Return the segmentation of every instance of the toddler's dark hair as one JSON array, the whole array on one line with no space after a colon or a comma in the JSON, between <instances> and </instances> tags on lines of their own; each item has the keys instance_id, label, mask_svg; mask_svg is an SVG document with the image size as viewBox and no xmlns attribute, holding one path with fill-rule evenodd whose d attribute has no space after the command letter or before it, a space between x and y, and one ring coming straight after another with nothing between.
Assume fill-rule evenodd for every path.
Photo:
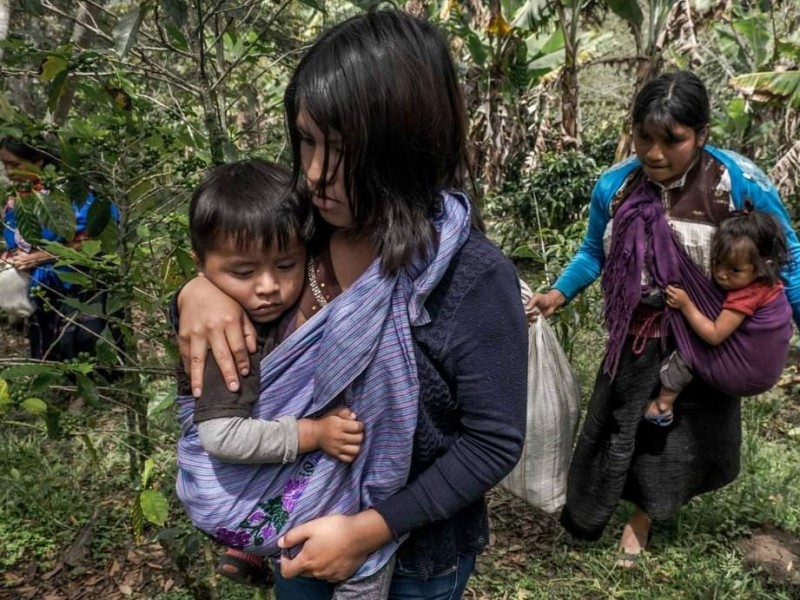
<instances>
[{"instance_id":1,"label":"toddler's dark hair","mask_svg":"<svg viewBox=\"0 0 800 600\"><path fill-rule=\"evenodd\" d=\"M207 253L220 243L231 242L238 248L251 248L255 246L267 250L276 242L281 250L295 240L302 240L300 231L307 216L307 202L301 201L300 193L294 188L292 174L284 167L258 159L249 159L219 166L213 169L203 180L192 196L189 208L189 222L192 247L199 261L203 264Z\"/></svg>"},{"instance_id":2,"label":"toddler's dark hair","mask_svg":"<svg viewBox=\"0 0 800 600\"><path fill-rule=\"evenodd\" d=\"M774 284L779 280L781 271L788 262L790 257L785 233L777 218L766 212L754 210L747 206L743 209L732 212L721 224L714 238L712 246L712 261L715 265L732 252L740 256L744 254L755 267L756 276L769 284Z\"/></svg>"}]
</instances>

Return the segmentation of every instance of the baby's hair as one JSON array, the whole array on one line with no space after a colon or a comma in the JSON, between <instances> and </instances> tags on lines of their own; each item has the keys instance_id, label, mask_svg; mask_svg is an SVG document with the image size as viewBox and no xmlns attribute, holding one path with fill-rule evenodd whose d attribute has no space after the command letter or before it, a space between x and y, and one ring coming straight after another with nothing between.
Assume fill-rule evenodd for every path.
<instances>
[{"instance_id":1,"label":"baby's hair","mask_svg":"<svg viewBox=\"0 0 800 600\"><path fill-rule=\"evenodd\" d=\"M466 177L466 124L464 104L447 41L435 25L398 10L372 10L345 21L324 32L299 63L287 87L284 99L287 124L292 146L296 180L300 178L302 133L297 128L298 115L305 111L327 139L333 129L342 135L342 156L339 168L353 215L355 232L369 232L381 257L383 269L389 273L408 264L414 257L427 251L435 240L431 220L438 206L438 194L443 188L461 187ZM320 244L319 231L328 229L315 210L307 232ZM322 181L313 192L324 196L326 181ZM323 172L328 172L328 155L326 151Z\"/></svg>"},{"instance_id":2,"label":"baby's hair","mask_svg":"<svg viewBox=\"0 0 800 600\"><path fill-rule=\"evenodd\" d=\"M708 125L710 118L710 101L705 85L696 75L688 71L678 71L663 74L647 83L638 93L634 102L632 120L634 127L649 123L660 129L668 140L672 140L672 128L676 123L698 132L702 131Z\"/></svg>"},{"instance_id":3,"label":"baby's hair","mask_svg":"<svg viewBox=\"0 0 800 600\"><path fill-rule=\"evenodd\" d=\"M303 201L293 185L290 171L284 167L258 159L250 159L215 167L203 180L192 196L189 208L189 223L192 248L201 264L205 261L206 254L221 243L230 242L241 249L257 247L267 250L276 242L279 248L283 249L296 240L301 240L301 229L307 217L307 202Z\"/></svg>"},{"instance_id":4,"label":"baby's hair","mask_svg":"<svg viewBox=\"0 0 800 600\"><path fill-rule=\"evenodd\" d=\"M743 209L731 212L722 222L715 235L712 246L712 260L715 265L732 253L746 257L755 267L756 277L771 285L779 281L781 269L789 262L788 246L785 232L777 219L771 214L761 211L755 210L748 204Z\"/></svg>"}]
</instances>

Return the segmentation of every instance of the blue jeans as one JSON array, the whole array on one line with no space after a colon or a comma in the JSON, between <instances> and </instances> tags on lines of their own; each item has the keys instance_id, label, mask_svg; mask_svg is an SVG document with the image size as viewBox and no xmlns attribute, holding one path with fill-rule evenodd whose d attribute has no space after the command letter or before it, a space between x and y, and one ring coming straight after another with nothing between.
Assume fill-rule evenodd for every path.
<instances>
[{"instance_id":1,"label":"blue jeans","mask_svg":"<svg viewBox=\"0 0 800 600\"><path fill-rule=\"evenodd\" d=\"M412 573L404 570L399 561L395 569L389 594L389 600L460 600L475 566L475 555L465 555L460 557L454 566L442 573L425 580L419 578ZM277 600L330 600L332 597L334 585L325 581L304 577L298 577L291 579L284 579L277 568L275 574L276 581L275 592Z\"/></svg>"}]
</instances>

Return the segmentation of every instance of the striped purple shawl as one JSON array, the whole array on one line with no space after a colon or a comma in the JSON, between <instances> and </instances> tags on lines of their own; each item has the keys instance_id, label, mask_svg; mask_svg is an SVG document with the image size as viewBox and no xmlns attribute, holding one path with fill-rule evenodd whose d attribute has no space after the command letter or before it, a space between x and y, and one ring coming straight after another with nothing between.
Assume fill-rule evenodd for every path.
<instances>
[{"instance_id":1,"label":"striped purple shawl","mask_svg":"<svg viewBox=\"0 0 800 600\"><path fill-rule=\"evenodd\" d=\"M261 364L261 394L251 413L253 418L274 419L286 414L297 416L314 415L330 406L336 397L344 390L346 402L364 423L366 435L359 457L350 465L332 459L320 451L303 455L295 463L252 465L226 463L209 457L202 447L192 420L194 402L192 397L178 397L182 435L179 441L177 492L195 526L224 544L263 555L278 555L277 539L294 526L327 514L352 514L370 507L400 489L408 478L418 406L418 381L410 328L430 322L423 303L444 275L451 260L469 236L470 222L469 202L462 194L442 195L442 210L435 222L440 242L428 264L418 264L391 277L383 277L378 260L347 290L281 343ZM398 541L374 552L353 576L366 576L378 570L396 550Z\"/></svg>"},{"instance_id":2,"label":"striped purple shawl","mask_svg":"<svg viewBox=\"0 0 800 600\"><path fill-rule=\"evenodd\" d=\"M647 291L642 289L641 278L642 269L647 267L655 286L663 291L668 284L683 287L701 312L710 319L716 319L726 295L702 271L686 253L675 237L665 217L659 195L652 183L643 179L619 208L614 216L613 238L602 282L609 339L604 368L612 377L615 373L623 343L628 331L633 310ZM735 396L747 396L765 392L776 383L785 365L792 333L791 308L784 293L775 300L762 307L753 315L747 318L731 336L718 346L709 345L695 333L679 311L667 310L665 314L665 330L673 333L679 352L702 379L724 393Z\"/></svg>"}]
</instances>

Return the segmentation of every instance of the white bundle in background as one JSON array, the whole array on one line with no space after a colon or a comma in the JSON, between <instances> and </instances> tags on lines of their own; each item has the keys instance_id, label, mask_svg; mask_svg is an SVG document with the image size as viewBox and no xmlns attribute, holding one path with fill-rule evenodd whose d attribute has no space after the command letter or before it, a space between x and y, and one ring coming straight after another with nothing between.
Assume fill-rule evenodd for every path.
<instances>
[{"instance_id":1,"label":"white bundle in background","mask_svg":"<svg viewBox=\"0 0 800 600\"><path fill-rule=\"evenodd\" d=\"M5 262L0 262L0 309L15 318L25 318L33 314L35 307L29 295L30 277L28 273L19 271Z\"/></svg>"},{"instance_id":2,"label":"white bundle in background","mask_svg":"<svg viewBox=\"0 0 800 600\"><path fill-rule=\"evenodd\" d=\"M555 334L546 319L540 317L529 328L528 394L526 440L520 461L500 485L537 508L550 512L558 510L566 501L567 478L580 411L580 394L578 384L567 358Z\"/></svg>"}]
</instances>

